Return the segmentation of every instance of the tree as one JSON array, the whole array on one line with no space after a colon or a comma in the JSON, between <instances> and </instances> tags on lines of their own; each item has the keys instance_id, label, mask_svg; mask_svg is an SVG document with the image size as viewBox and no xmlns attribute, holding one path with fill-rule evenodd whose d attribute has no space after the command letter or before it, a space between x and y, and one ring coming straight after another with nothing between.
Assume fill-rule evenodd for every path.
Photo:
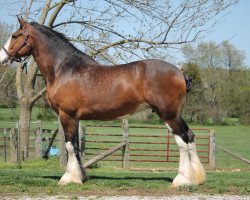
<instances>
[{"instance_id":1,"label":"tree","mask_svg":"<svg viewBox=\"0 0 250 200\"><path fill-rule=\"evenodd\" d=\"M216 121L221 121L223 117L235 117L239 118L242 114L242 109L246 111L247 107L246 104L242 101L246 101L246 92L242 88L243 85L247 85L247 79L245 66L244 61L245 57L244 52L237 49L230 43L227 41L225 41L220 44L216 44L215 42L201 43L196 46L197 47L189 45L184 47L183 52L184 54L189 61L194 63L199 67L201 75L202 81L203 103L203 107L208 109L203 109L204 113L207 117L212 117Z\"/></svg>"},{"instance_id":2,"label":"tree","mask_svg":"<svg viewBox=\"0 0 250 200\"><path fill-rule=\"evenodd\" d=\"M0 22L0 45L1 47L4 46L5 43L10 36L13 30L13 26L6 23L4 23ZM0 85L1 83L4 79L7 72L5 67L1 67L0 65L1 69L0 78Z\"/></svg>"},{"instance_id":3,"label":"tree","mask_svg":"<svg viewBox=\"0 0 250 200\"><path fill-rule=\"evenodd\" d=\"M198 65L192 63L188 63L183 66L184 74L190 78L192 78L192 86L191 90L188 94L187 96L187 100L184 109L184 115L190 122L194 122L196 119L202 112L204 108L204 103L203 105L204 99L204 95L202 89L202 80L199 67Z\"/></svg>"},{"instance_id":4,"label":"tree","mask_svg":"<svg viewBox=\"0 0 250 200\"><path fill-rule=\"evenodd\" d=\"M12 109L12 113L13 112L11 117L14 118L16 117L15 109L17 100L17 96L15 88L13 79L15 72L16 71L12 68L1 66L0 67L0 107L7 107ZM9 38L13 30L13 26L9 24L0 22L0 46L3 46L8 38Z\"/></svg>"},{"instance_id":5,"label":"tree","mask_svg":"<svg viewBox=\"0 0 250 200\"><path fill-rule=\"evenodd\" d=\"M175 48L183 44L190 43L202 38L211 30L210 24L216 25L218 21L226 9L238 2L237 0L215 1L185 0L180 1L162 0L151 1L147 0L140 1L134 0L108 0L100 1L96 0L88 1L64 0L47 0L43 2L31 0L29 1L23 1L20 14L27 18L38 19L39 24L45 24L49 27L59 30L67 34L76 45L103 63L110 63L129 62L136 59L146 58L161 54L158 58L166 58L170 50ZM27 77L26 81L22 83L22 70L20 64L17 68L16 82L21 111L20 116L20 126L22 154L25 159L28 155L28 134L30 117L32 108L37 99L41 97L46 89L36 92L34 86L38 69L33 60L31 60L27 69ZM15 3L8 5L16 5Z\"/></svg>"}]
</instances>

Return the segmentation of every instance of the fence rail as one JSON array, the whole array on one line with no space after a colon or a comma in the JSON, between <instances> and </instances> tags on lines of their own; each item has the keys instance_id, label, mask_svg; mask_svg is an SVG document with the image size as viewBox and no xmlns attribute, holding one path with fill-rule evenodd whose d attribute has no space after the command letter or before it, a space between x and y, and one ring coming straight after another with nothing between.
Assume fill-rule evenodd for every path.
<instances>
[{"instance_id":1,"label":"fence rail","mask_svg":"<svg viewBox=\"0 0 250 200\"><path fill-rule=\"evenodd\" d=\"M146 162L157 162L161 163L166 162L178 162L179 155L179 151L172 135L167 131L166 127L160 126L129 126L129 140L128 144L129 148L127 150L128 163L139 162L143 163ZM114 129L121 127L114 125L110 126L104 125L100 125L94 126L88 125L84 127L86 128L85 136L85 160L89 158L91 160L91 156L96 156L101 153L109 149L108 145L113 145L121 142L121 134L117 134L117 130ZM215 168L215 154L211 155L214 151L214 149L209 149L215 147L215 145L211 145L214 141L214 135L212 130L208 129L203 129L200 128L196 129L191 129L195 132L203 132L203 135L196 134L197 151L201 160L201 162L209 164L211 170ZM113 161L121 162L124 155L121 151L117 153L114 153L107 158L103 159L103 161ZM99 131L105 127L106 131ZM144 129L139 132L138 134L138 129ZM150 134L146 134L145 132L151 132ZM122 159L117 159L120 157Z\"/></svg>"}]
</instances>

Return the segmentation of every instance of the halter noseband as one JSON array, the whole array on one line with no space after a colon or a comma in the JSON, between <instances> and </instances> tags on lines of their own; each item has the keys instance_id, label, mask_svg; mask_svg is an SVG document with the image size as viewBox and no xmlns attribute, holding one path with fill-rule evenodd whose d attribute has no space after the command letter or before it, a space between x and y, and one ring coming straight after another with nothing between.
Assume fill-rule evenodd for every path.
<instances>
[{"instance_id":1,"label":"halter noseband","mask_svg":"<svg viewBox=\"0 0 250 200\"><path fill-rule=\"evenodd\" d=\"M4 47L2 48L10 58L17 62L21 62L21 58L16 58L17 53L25 46L27 46L30 51L32 47L31 46L28 42L29 32L29 30L27 30L23 35L25 36L25 40L20 45L13 53L8 52L8 50Z\"/></svg>"}]
</instances>

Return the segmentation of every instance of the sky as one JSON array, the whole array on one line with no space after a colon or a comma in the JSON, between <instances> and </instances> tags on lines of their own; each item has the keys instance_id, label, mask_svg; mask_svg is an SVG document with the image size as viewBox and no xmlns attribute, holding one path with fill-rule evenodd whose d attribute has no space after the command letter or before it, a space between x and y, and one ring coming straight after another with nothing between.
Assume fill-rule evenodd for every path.
<instances>
[{"instance_id":1,"label":"sky","mask_svg":"<svg viewBox=\"0 0 250 200\"><path fill-rule=\"evenodd\" d=\"M234 45L237 49L245 52L246 58L245 63L249 68L250 66L250 11L249 13L250 7L250 0L241 0L237 5L229 8L227 13L221 21L214 29L215 30L205 37L203 41L214 41L220 43L225 40L227 40ZM6 0L0 0L0 21L6 21L7 23L11 23L16 24L16 18L8 14L13 14L13 10L10 11L6 4ZM2 7L1 5L6 5Z\"/></svg>"},{"instance_id":2,"label":"sky","mask_svg":"<svg viewBox=\"0 0 250 200\"><path fill-rule=\"evenodd\" d=\"M233 7L232 7L228 10L228 14L224 17L211 34L206 37L204 41L210 41L210 40L214 41L218 43L222 42L224 40L229 40L229 42L233 44L238 50L240 50L244 51L246 56L246 60L245 62L248 67L250 67L250 1L248 0L241 0L239 4Z\"/></svg>"}]
</instances>

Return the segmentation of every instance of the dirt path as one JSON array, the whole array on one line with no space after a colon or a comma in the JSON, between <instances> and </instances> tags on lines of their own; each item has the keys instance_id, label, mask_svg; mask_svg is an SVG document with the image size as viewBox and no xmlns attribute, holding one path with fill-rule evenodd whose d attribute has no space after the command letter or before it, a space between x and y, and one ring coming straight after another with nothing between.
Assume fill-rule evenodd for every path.
<instances>
[{"instance_id":1,"label":"dirt path","mask_svg":"<svg viewBox=\"0 0 250 200\"><path fill-rule=\"evenodd\" d=\"M145 197L141 196L108 196L104 197L100 196L91 196L85 197L71 196L50 196L32 197L30 196L14 197L8 196L10 197L1 197L1 199L6 200L57 200L68 200L66 199L73 200L250 200L250 196L246 196L228 195L202 195L196 194L198 195L185 195L173 196L159 197L149 196Z\"/></svg>"}]
</instances>

